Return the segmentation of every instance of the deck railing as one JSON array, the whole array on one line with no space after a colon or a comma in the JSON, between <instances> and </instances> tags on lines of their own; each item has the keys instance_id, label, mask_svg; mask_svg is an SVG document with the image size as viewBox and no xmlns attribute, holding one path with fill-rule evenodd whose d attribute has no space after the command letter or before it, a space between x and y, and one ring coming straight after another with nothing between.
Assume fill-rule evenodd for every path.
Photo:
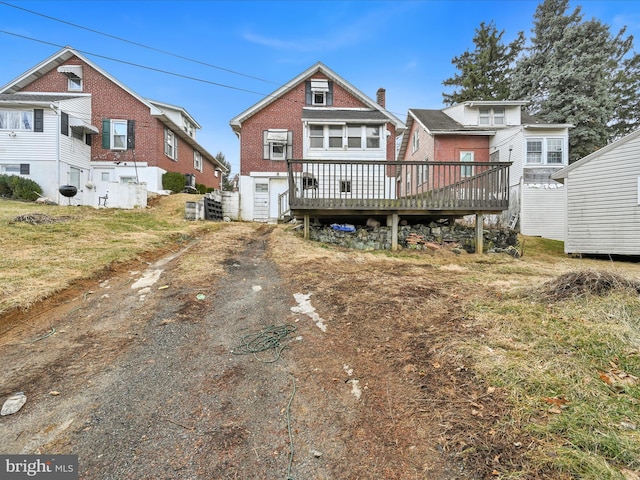
<instances>
[{"instance_id":1,"label":"deck railing","mask_svg":"<svg viewBox=\"0 0 640 480\"><path fill-rule=\"evenodd\" d=\"M500 162L450 162L374 161L357 160L347 161L323 160L288 160L289 185L288 198L290 209L295 212L332 210L356 212L393 211L417 214L428 211L469 212L497 212L507 209L509 200L509 168L512 163Z\"/></svg>"}]
</instances>

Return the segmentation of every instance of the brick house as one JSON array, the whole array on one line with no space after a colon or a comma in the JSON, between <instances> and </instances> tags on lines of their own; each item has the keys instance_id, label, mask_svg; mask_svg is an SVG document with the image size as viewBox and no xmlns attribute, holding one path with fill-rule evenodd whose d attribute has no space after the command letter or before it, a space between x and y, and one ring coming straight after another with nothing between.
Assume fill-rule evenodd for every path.
<instances>
[{"instance_id":1,"label":"brick house","mask_svg":"<svg viewBox=\"0 0 640 480\"><path fill-rule=\"evenodd\" d=\"M90 108L79 115L84 123L83 139L90 145L90 169L83 168L80 175L71 175L69 167L61 165L54 190L65 184L75 185L79 191L82 204L97 205L109 189L117 189L117 184L145 183L150 192L162 191L162 175L166 172L177 172L185 175L189 184L199 183L220 190L222 175L228 169L197 142L196 133L201 127L184 108L142 97L87 58L70 47L66 47L7 84L0 88L0 101L10 94L15 104L20 95L51 95L56 94L90 98ZM73 116L73 112L66 112L54 101L47 105L48 113L62 119L65 114Z\"/></svg>"},{"instance_id":2,"label":"brick house","mask_svg":"<svg viewBox=\"0 0 640 480\"><path fill-rule=\"evenodd\" d=\"M562 185L551 178L552 174L568 165L568 130L573 126L568 124L544 124L521 110L528 103L523 101L477 101L463 103L440 110L410 109L407 116L407 128L404 133L398 157L402 161L469 162L512 162L509 172L509 207L501 216L501 224L519 222L520 232L527 235L563 240L565 220L565 190ZM428 169L419 167L402 173L398 188L400 195L408 195L429 188L430 179ZM461 168L462 177L473 177L481 167L477 165Z\"/></svg>"},{"instance_id":3,"label":"brick house","mask_svg":"<svg viewBox=\"0 0 640 480\"><path fill-rule=\"evenodd\" d=\"M240 140L240 215L243 220L273 222L281 218L283 208L281 202L289 188L287 159L309 159L333 161L358 160L382 161L395 159L395 141L405 124L385 109L385 89L378 89L376 102L322 64L318 62L254 105L232 119L229 124ZM351 180L339 180L338 189L342 188L343 193L351 187ZM309 186L300 184L299 189Z\"/></svg>"}]
</instances>

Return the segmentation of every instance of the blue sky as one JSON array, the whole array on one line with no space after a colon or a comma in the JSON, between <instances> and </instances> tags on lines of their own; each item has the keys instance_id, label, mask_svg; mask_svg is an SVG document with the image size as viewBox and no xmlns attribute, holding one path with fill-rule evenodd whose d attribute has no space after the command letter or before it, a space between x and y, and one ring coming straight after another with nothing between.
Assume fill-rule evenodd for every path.
<instances>
[{"instance_id":1,"label":"blue sky","mask_svg":"<svg viewBox=\"0 0 640 480\"><path fill-rule=\"evenodd\" d=\"M235 173L239 171L239 142L229 126L229 120L317 62L322 62L364 93L374 99L378 87L386 88L386 108L404 122L408 108L442 108L443 81L455 74L451 59L473 47L472 37L481 22L494 22L498 30L504 30L504 42L509 43L522 30L529 39L538 0L316 1L230 1L202 0L196 1L51 0L47 1L0 1L0 31L0 48L2 54L0 85L6 84L65 46L78 50L140 95L151 99L184 107L203 127L198 133L198 140L212 155L222 151ZM580 5L585 19L597 18L610 26L613 34L626 25L627 33L635 36L635 51L640 50L640 0L571 0L570 11ZM190 77L186 78L137 67L133 63Z\"/></svg>"}]
</instances>

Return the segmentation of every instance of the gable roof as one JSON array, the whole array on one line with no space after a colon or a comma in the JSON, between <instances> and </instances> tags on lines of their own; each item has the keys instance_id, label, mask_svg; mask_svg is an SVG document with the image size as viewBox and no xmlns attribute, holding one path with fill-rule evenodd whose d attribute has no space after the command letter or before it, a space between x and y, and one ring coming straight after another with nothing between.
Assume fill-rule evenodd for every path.
<instances>
[{"instance_id":1,"label":"gable roof","mask_svg":"<svg viewBox=\"0 0 640 480\"><path fill-rule=\"evenodd\" d=\"M404 128L404 123L380 105L326 66L322 62L318 62L301 73L279 88L229 121L232 128L236 133L240 131L241 125L245 120L280 98L299 84L316 73L321 73L327 76L331 80L353 95L366 105L371 109L382 113L384 119L394 124L399 134ZM335 110L333 110L335 116Z\"/></svg>"},{"instance_id":2,"label":"gable roof","mask_svg":"<svg viewBox=\"0 0 640 480\"><path fill-rule=\"evenodd\" d=\"M613 142L588 155L566 167L554 173L550 178L564 184L564 179L568 177L569 173L573 170L585 164L594 160L628 142L640 137L640 129L635 131Z\"/></svg>"},{"instance_id":3,"label":"gable roof","mask_svg":"<svg viewBox=\"0 0 640 480\"><path fill-rule=\"evenodd\" d=\"M218 166L223 172L228 172L228 168L207 151L194 139L185 133L181 127L173 122L162 109L164 107L183 112L195 125L199 126L183 108L146 99L131 89L79 52L68 46L57 52L7 84L0 88L0 94L15 94L34 81L63 64L68 60L75 56L94 69L102 75L149 108L150 115L155 117L166 126L171 127L174 132L199 151L206 160Z\"/></svg>"}]
</instances>

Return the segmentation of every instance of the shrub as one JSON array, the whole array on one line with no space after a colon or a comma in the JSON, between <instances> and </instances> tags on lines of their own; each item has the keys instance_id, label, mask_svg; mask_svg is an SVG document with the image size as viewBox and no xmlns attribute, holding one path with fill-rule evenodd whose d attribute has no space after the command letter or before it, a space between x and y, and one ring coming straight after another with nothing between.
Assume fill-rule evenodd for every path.
<instances>
[{"instance_id":1,"label":"shrub","mask_svg":"<svg viewBox=\"0 0 640 480\"><path fill-rule=\"evenodd\" d=\"M14 175L0 175L0 196L29 201L35 201L42 193L42 189L39 184L32 180Z\"/></svg>"},{"instance_id":2,"label":"shrub","mask_svg":"<svg viewBox=\"0 0 640 480\"><path fill-rule=\"evenodd\" d=\"M208 189L205 184L200 184L196 183L196 189L199 194L206 194L208 190Z\"/></svg>"},{"instance_id":3,"label":"shrub","mask_svg":"<svg viewBox=\"0 0 640 480\"><path fill-rule=\"evenodd\" d=\"M176 172L168 172L163 175L162 180L163 189L172 191L176 193L182 192L185 188L186 182L184 175L180 173Z\"/></svg>"}]
</instances>

